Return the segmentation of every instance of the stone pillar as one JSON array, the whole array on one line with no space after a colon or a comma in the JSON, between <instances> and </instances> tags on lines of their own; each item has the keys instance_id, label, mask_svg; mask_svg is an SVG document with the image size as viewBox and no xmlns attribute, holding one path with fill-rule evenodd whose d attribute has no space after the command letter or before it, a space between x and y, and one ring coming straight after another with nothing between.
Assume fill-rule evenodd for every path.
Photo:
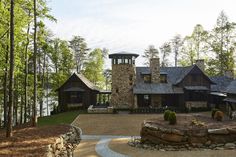
<instances>
[{"instance_id":1,"label":"stone pillar","mask_svg":"<svg viewBox=\"0 0 236 157\"><path fill-rule=\"evenodd\" d=\"M154 83L160 83L160 62L159 58L152 58L151 60L150 58L150 63L151 77L151 82Z\"/></svg>"},{"instance_id":2,"label":"stone pillar","mask_svg":"<svg viewBox=\"0 0 236 157\"><path fill-rule=\"evenodd\" d=\"M134 108L133 106L134 110L136 108L138 108L137 95L134 95Z\"/></svg>"},{"instance_id":3,"label":"stone pillar","mask_svg":"<svg viewBox=\"0 0 236 157\"><path fill-rule=\"evenodd\" d=\"M205 69L204 59L199 59L197 61L196 59L196 64L204 73Z\"/></svg>"}]
</instances>

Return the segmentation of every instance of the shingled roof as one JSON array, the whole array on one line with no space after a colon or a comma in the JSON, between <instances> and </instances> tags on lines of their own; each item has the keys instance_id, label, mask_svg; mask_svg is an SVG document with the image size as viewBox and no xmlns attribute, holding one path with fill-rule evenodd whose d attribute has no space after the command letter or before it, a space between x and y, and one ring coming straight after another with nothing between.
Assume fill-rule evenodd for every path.
<instances>
[{"instance_id":1,"label":"shingled roof","mask_svg":"<svg viewBox=\"0 0 236 157\"><path fill-rule=\"evenodd\" d=\"M57 91L67 83L70 79L72 77L74 76L81 80L86 86L92 90L99 91L100 91L100 89L87 79L83 74L73 73L69 79L66 81L64 81L66 82L55 91ZM73 87L69 89L65 89L65 91L73 91L78 90L76 91L81 91L81 89Z\"/></svg>"},{"instance_id":2,"label":"shingled roof","mask_svg":"<svg viewBox=\"0 0 236 157\"><path fill-rule=\"evenodd\" d=\"M194 66L189 66L185 67L161 67L160 69L160 73L164 73L168 74L167 77L167 81L172 84L174 84L174 85L178 83L192 70ZM142 78L140 74L150 74L150 68L148 67L136 67L136 75L137 83L139 83L143 82L142 79Z\"/></svg>"},{"instance_id":3,"label":"shingled roof","mask_svg":"<svg viewBox=\"0 0 236 157\"><path fill-rule=\"evenodd\" d=\"M210 77L210 79L216 84L212 85L211 86L211 91L215 92L219 92L226 93L227 88L233 80L233 79L226 76L213 76L215 77Z\"/></svg>"},{"instance_id":4,"label":"shingled roof","mask_svg":"<svg viewBox=\"0 0 236 157\"><path fill-rule=\"evenodd\" d=\"M232 94L236 94L236 80L232 81L228 87L227 86L226 92Z\"/></svg>"}]
</instances>

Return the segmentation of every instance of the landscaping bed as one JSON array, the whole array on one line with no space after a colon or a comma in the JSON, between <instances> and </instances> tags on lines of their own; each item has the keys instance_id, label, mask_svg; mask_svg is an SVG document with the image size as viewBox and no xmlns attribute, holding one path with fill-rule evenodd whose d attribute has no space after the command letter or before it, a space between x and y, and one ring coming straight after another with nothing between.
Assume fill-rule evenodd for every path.
<instances>
[{"instance_id":1,"label":"landscaping bed","mask_svg":"<svg viewBox=\"0 0 236 157\"><path fill-rule=\"evenodd\" d=\"M14 129L13 133L13 137L9 138L5 138L5 132L4 130L0 130L0 156L20 156L18 157L27 156L43 156L46 152L46 148L49 144L53 144L57 138L61 135L66 133L70 131L70 126L68 125L59 125L43 127L37 127L33 128L26 125L20 127L18 127Z\"/></svg>"},{"instance_id":2,"label":"landscaping bed","mask_svg":"<svg viewBox=\"0 0 236 157\"><path fill-rule=\"evenodd\" d=\"M206 115L194 114L196 115L177 115L177 124L173 125L169 125L169 121L164 121L163 116L155 119L151 119L144 121L141 131L141 143L146 143L166 145L188 145L192 146L197 144L201 146L209 146L213 144L215 145L220 144L225 144L230 143L231 147L235 149L235 144L232 143L236 141L236 121L230 120L225 118L222 122L217 121Z\"/></svg>"}]
</instances>

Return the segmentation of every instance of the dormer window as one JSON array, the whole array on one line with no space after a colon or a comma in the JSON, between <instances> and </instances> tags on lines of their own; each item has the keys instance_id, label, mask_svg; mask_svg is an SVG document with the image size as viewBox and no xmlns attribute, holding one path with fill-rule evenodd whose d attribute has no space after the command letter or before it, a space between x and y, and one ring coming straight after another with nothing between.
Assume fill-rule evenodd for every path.
<instances>
[{"instance_id":1,"label":"dormer window","mask_svg":"<svg viewBox=\"0 0 236 157\"><path fill-rule=\"evenodd\" d=\"M143 75L144 83L151 83L151 75Z\"/></svg>"},{"instance_id":2,"label":"dormer window","mask_svg":"<svg viewBox=\"0 0 236 157\"><path fill-rule=\"evenodd\" d=\"M161 74L160 77L160 83L167 83L167 74Z\"/></svg>"}]
</instances>

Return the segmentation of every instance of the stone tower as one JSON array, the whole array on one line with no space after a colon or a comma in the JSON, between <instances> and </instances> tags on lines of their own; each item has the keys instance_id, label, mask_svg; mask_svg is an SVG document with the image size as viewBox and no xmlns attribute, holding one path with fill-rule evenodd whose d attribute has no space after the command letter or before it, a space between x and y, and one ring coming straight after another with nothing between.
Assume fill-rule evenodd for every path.
<instances>
[{"instance_id":1,"label":"stone tower","mask_svg":"<svg viewBox=\"0 0 236 157\"><path fill-rule=\"evenodd\" d=\"M136 75L135 68L135 60L139 55L137 54L125 52L119 52L121 53L116 53L108 55L111 60L112 58L112 84L111 105L115 108L123 109L127 108L132 108L134 107L134 103L133 86L135 81Z\"/></svg>"}]
</instances>

